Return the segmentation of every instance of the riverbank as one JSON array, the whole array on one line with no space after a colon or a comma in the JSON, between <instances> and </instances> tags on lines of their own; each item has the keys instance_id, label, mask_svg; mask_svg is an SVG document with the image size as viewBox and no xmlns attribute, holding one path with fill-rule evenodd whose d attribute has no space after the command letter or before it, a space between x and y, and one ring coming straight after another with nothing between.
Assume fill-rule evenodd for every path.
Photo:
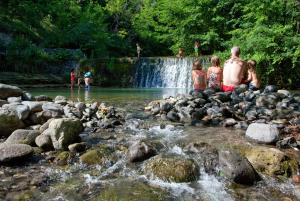
<instances>
[{"instance_id":1,"label":"riverbank","mask_svg":"<svg viewBox=\"0 0 300 201\"><path fill-rule=\"evenodd\" d=\"M253 94L241 88L237 97L227 94L211 92L211 94L203 93L203 97L186 95L175 96L151 103L150 111L136 113L124 108L118 108L97 102L87 103L69 100L65 97L59 95L53 99L46 96L33 96L13 86L0 85L1 104L0 113L0 123L2 139L0 146L0 176L1 182L0 199L28 199L107 200L111 198L115 200L145 200L150 197L154 200L220 200L264 200L266 195L270 200L297 199L299 188L291 182L291 177L296 174L299 157L298 147L290 148L299 140L290 129L292 119L299 117L299 110L294 103L299 103L298 95L290 95L271 87L252 98L253 104L263 95L270 101L271 97L278 97L274 103L264 102L266 109L275 110L272 106L281 103L289 104L281 106L291 110L282 117L288 120L284 123L273 122L261 115L257 115L256 119L246 120L249 126L245 127L246 131L238 127L231 128L242 120L235 118L239 108L243 93ZM175 118L184 109L190 109L191 116L196 123ZM287 134L295 139L278 144ZM227 111L220 109L222 116L217 112L217 107L221 108L227 106ZM273 136L271 141L262 141L252 138L258 136L265 140L269 140ZM219 124L204 124L210 117L210 121ZM252 125L258 125L259 129L253 130ZM231 104L235 110L230 113ZM229 121L225 114L231 116ZM292 125L297 128L297 122ZM128 189L133 194L127 194Z\"/></svg>"}]
</instances>

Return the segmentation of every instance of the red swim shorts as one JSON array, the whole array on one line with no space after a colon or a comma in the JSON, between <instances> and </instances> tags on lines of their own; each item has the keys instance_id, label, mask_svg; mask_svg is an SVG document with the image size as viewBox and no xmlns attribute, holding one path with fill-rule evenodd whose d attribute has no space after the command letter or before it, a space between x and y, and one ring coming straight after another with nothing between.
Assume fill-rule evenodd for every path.
<instances>
[{"instance_id":1,"label":"red swim shorts","mask_svg":"<svg viewBox=\"0 0 300 201\"><path fill-rule=\"evenodd\" d=\"M222 85L222 91L227 92L232 92L235 88L235 86L230 86Z\"/></svg>"}]
</instances>

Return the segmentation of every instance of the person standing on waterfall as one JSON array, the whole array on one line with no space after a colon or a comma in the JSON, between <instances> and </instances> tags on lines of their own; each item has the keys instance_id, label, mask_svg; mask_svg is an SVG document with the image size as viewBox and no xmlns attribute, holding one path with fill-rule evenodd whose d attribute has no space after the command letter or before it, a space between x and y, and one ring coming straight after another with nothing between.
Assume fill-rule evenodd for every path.
<instances>
[{"instance_id":1,"label":"person standing on waterfall","mask_svg":"<svg viewBox=\"0 0 300 201\"><path fill-rule=\"evenodd\" d=\"M142 49L139 44L140 43L136 43L137 56L139 60L141 53Z\"/></svg>"},{"instance_id":2,"label":"person standing on waterfall","mask_svg":"<svg viewBox=\"0 0 300 201\"><path fill-rule=\"evenodd\" d=\"M199 53L200 43L197 39L194 44L194 46L195 56L198 57L199 55Z\"/></svg>"}]
</instances>

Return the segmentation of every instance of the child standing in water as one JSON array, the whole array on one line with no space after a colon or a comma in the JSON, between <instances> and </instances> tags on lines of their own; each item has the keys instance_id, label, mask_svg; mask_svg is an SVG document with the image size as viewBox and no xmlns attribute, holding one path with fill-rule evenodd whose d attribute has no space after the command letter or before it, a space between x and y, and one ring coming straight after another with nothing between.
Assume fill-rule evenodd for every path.
<instances>
[{"instance_id":1,"label":"child standing in water","mask_svg":"<svg viewBox=\"0 0 300 201\"><path fill-rule=\"evenodd\" d=\"M222 73L223 75L222 69L220 65L220 61L219 57L215 56L214 55L211 59L211 64L212 66L208 68L207 75L208 83L208 87L211 88L217 89L221 89Z\"/></svg>"},{"instance_id":2,"label":"child standing in water","mask_svg":"<svg viewBox=\"0 0 300 201\"><path fill-rule=\"evenodd\" d=\"M200 91L203 90L205 90L206 86L206 75L205 71L202 70L202 66L199 60L195 60L197 61L194 61L192 69L192 78L193 82L194 90L196 94Z\"/></svg>"},{"instance_id":3,"label":"child standing in water","mask_svg":"<svg viewBox=\"0 0 300 201\"><path fill-rule=\"evenodd\" d=\"M89 90L90 89L90 85L92 77L92 73L90 72L90 68L88 68L88 71L84 74L85 88Z\"/></svg>"},{"instance_id":4,"label":"child standing in water","mask_svg":"<svg viewBox=\"0 0 300 201\"><path fill-rule=\"evenodd\" d=\"M71 69L70 76L71 85L71 89L73 89L75 82L75 78L76 80L74 69Z\"/></svg>"},{"instance_id":5,"label":"child standing in water","mask_svg":"<svg viewBox=\"0 0 300 201\"><path fill-rule=\"evenodd\" d=\"M256 70L256 61L254 60L248 60L247 64L248 70L248 77L246 81L248 84L249 82L249 89L252 90L258 90L260 86L260 81L257 75Z\"/></svg>"}]
</instances>

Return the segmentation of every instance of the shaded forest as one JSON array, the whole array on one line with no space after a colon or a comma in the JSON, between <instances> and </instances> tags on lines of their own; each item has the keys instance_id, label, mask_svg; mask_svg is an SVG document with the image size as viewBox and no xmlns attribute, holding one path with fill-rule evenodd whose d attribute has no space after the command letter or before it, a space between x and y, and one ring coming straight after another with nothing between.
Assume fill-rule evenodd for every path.
<instances>
[{"instance_id":1,"label":"shaded forest","mask_svg":"<svg viewBox=\"0 0 300 201\"><path fill-rule=\"evenodd\" d=\"M0 40L0 50L5 53L6 65L13 65L42 66L44 62L59 61L67 59L71 56L81 59L84 54L88 58L105 58L131 56L136 56L136 50L135 43L139 43L143 49L142 56L167 56L176 54L178 48L185 48L187 55L193 55L193 45L195 40L199 40L201 44L201 53L207 55L218 54L223 60L229 56L229 49L234 45L241 46L243 59L254 59L258 61L258 71L264 83L276 84L282 87L294 89L300 87L300 2L296 0L164 0L30 0L1 0L0 5L0 32L8 34L14 39L9 42ZM66 49L80 49L83 54L70 54ZM57 49L50 54L47 49Z\"/></svg>"}]
</instances>

